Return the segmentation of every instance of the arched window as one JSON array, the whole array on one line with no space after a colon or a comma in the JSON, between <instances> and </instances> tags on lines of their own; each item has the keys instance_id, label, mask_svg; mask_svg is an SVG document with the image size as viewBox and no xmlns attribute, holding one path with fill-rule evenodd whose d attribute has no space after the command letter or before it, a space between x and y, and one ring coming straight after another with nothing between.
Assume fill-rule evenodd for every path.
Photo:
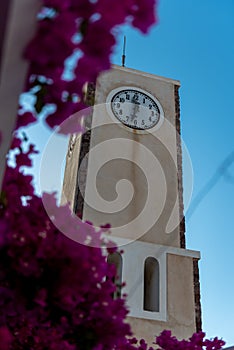
<instances>
[{"instance_id":1,"label":"arched window","mask_svg":"<svg viewBox=\"0 0 234 350\"><path fill-rule=\"evenodd\" d=\"M159 284L159 265L158 261L154 258L153 257L149 257L145 260L144 269L144 310L149 311L155 312L159 312L159 289L160 291Z\"/></svg>"},{"instance_id":2,"label":"arched window","mask_svg":"<svg viewBox=\"0 0 234 350\"><path fill-rule=\"evenodd\" d=\"M114 264L116 268L116 275L113 282L114 282L116 286L116 290L113 296L114 300L116 298L120 298L121 296L122 278L122 257L120 253L116 252L114 252L108 256L107 261L110 264Z\"/></svg>"}]
</instances>

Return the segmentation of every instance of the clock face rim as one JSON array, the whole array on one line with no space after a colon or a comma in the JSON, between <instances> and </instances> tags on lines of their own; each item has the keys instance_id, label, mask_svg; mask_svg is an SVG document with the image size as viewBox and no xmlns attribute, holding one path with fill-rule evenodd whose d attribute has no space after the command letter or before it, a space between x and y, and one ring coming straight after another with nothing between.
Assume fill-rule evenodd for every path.
<instances>
[{"instance_id":1,"label":"clock face rim","mask_svg":"<svg viewBox=\"0 0 234 350\"><path fill-rule=\"evenodd\" d=\"M106 106L108 113L114 121L119 123L121 125L126 128L130 131L141 134L142 133L148 133L156 130L160 128L164 120L164 112L162 107L159 101L156 97L146 90L143 89L136 86L127 86L123 85L125 86L120 86L115 88L110 91L107 96L106 101ZM142 93L151 99L157 106L159 110L159 118L156 124L148 128L141 129L139 128L134 128L133 126L126 124L117 117L114 113L111 106L112 100L116 94L127 90L131 90L136 91L140 93Z\"/></svg>"}]
</instances>

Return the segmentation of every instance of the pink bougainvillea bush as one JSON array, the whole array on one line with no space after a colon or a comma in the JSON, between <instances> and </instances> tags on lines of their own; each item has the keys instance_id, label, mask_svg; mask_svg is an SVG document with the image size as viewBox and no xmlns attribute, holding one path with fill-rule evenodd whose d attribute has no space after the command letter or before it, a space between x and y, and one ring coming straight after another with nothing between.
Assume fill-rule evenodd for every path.
<instances>
[{"instance_id":1,"label":"pink bougainvillea bush","mask_svg":"<svg viewBox=\"0 0 234 350\"><path fill-rule=\"evenodd\" d=\"M29 145L28 150L23 150L20 139L14 138L14 150L18 150L15 167L7 167L3 185L0 207L0 225L1 229L0 256L0 335L8 344L11 340L11 349L39 349L110 349L114 346L119 347L128 342L126 336L131 334L129 325L124 322L127 312L123 299L114 300L112 297L115 287L112 280L116 271L112 265L107 264L101 248L94 248L74 242L58 231L49 218L43 206L42 199L35 195L32 183L32 176L22 174L23 167L31 165L30 156L36 152L34 146ZM102 244L101 237L102 228L99 233L89 224L89 234ZM77 235L82 234L82 227L77 230Z\"/></svg>"},{"instance_id":2,"label":"pink bougainvillea bush","mask_svg":"<svg viewBox=\"0 0 234 350\"><path fill-rule=\"evenodd\" d=\"M190 339L188 340L179 340L174 336L172 336L171 331L167 330L164 330L156 339L155 344L159 346L159 350L205 350L203 349L210 350L218 350L222 348L225 344L224 340L218 339L216 336L213 340L207 339L205 337L205 333L201 331L197 333L194 333Z\"/></svg>"},{"instance_id":3,"label":"pink bougainvillea bush","mask_svg":"<svg viewBox=\"0 0 234 350\"><path fill-rule=\"evenodd\" d=\"M94 82L100 72L110 68L110 58L116 42L116 33L119 25L127 23L137 28L143 33L147 33L149 29L156 21L156 0L89 0L42 0L43 6L38 16L38 31L25 50L25 58L31 62L30 70L26 87L28 91L34 91L36 98L33 111L20 113L19 126L28 124L37 120L37 115L47 105L52 104L55 108L46 118L47 124L51 127L60 125L66 118L84 107L82 100L83 92L83 87L86 82ZM71 56L76 57L72 72L68 78L64 73L65 63Z\"/></svg>"}]
</instances>

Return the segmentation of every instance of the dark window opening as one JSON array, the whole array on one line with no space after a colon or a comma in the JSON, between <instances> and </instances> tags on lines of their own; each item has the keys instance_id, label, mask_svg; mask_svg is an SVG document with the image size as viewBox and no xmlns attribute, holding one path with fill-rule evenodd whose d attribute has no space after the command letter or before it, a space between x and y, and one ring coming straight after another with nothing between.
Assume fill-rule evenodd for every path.
<instances>
[{"instance_id":1,"label":"dark window opening","mask_svg":"<svg viewBox=\"0 0 234 350\"><path fill-rule=\"evenodd\" d=\"M159 265L158 261L154 258L153 257L149 257L145 260L144 269L144 310L149 311L155 312L159 312L159 289L160 291L159 284Z\"/></svg>"},{"instance_id":2,"label":"dark window opening","mask_svg":"<svg viewBox=\"0 0 234 350\"><path fill-rule=\"evenodd\" d=\"M113 280L114 284L116 285L116 289L114 295L113 293L113 297L114 299L119 298L121 297L122 279L122 257L120 253L116 252L114 252L108 256L107 261L110 264L114 264L116 268L116 274Z\"/></svg>"}]
</instances>

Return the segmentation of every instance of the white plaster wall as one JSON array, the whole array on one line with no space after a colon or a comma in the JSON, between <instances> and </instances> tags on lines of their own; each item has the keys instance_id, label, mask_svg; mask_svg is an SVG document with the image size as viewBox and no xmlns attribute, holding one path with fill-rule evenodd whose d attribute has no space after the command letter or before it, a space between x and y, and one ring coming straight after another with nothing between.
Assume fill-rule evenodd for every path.
<instances>
[{"instance_id":1,"label":"white plaster wall","mask_svg":"<svg viewBox=\"0 0 234 350\"><path fill-rule=\"evenodd\" d=\"M62 191L61 196L61 205L62 205L69 203L72 213L75 209L74 206L76 198L76 193L77 181L79 165L79 159L81 143L81 136L79 135L73 134L70 138L68 149L66 157L66 161L65 174L64 178Z\"/></svg>"},{"instance_id":2,"label":"white plaster wall","mask_svg":"<svg viewBox=\"0 0 234 350\"><path fill-rule=\"evenodd\" d=\"M122 294L127 294L127 304L129 308L129 315L128 320L132 327L134 334L139 338L144 338L151 344L154 340L155 335L159 335L164 329L170 329L175 336L181 339L190 337L196 331L193 270L193 259L200 259L200 253L196 251L160 245L139 241L131 242L128 240L116 237L112 240L122 247L124 252L122 256L122 280L127 282L126 286L122 289ZM152 312L143 310L144 288L144 262L147 257L155 257L159 263L159 276L160 295L159 312Z\"/></svg>"},{"instance_id":3,"label":"white plaster wall","mask_svg":"<svg viewBox=\"0 0 234 350\"><path fill-rule=\"evenodd\" d=\"M167 310L166 314L167 316L166 320L146 319L135 317L129 317L128 320L131 325L133 333L139 338L145 338L149 345L155 340L155 336L159 335L163 330L167 329L171 330L172 334L179 339L188 339L196 331L195 310L194 294L193 275L193 258L181 255L167 254Z\"/></svg>"},{"instance_id":4,"label":"white plaster wall","mask_svg":"<svg viewBox=\"0 0 234 350\"><path fill-rule=\"evenodd\" d=\"M179 208L177 198L178 193L177 164L177 150L175 124L175 107L174 86L179 84L178 81L167 79L120 67L114 67L111 71L101 75L97 82L92 128L91 144L88 163L88 170L85 196L84 217L97 225L111 223L113 235L133 239L140 239L149 242L180 247L179 222ZM118 120L111 116L105 103L108 95L112 89L126 85L140 88L146 90L158 99L164 110L165 120L160 128L142 132L130 129L121 124ZM171 230L166 234L169 222Z\"/></svg>"}]
</instances>

